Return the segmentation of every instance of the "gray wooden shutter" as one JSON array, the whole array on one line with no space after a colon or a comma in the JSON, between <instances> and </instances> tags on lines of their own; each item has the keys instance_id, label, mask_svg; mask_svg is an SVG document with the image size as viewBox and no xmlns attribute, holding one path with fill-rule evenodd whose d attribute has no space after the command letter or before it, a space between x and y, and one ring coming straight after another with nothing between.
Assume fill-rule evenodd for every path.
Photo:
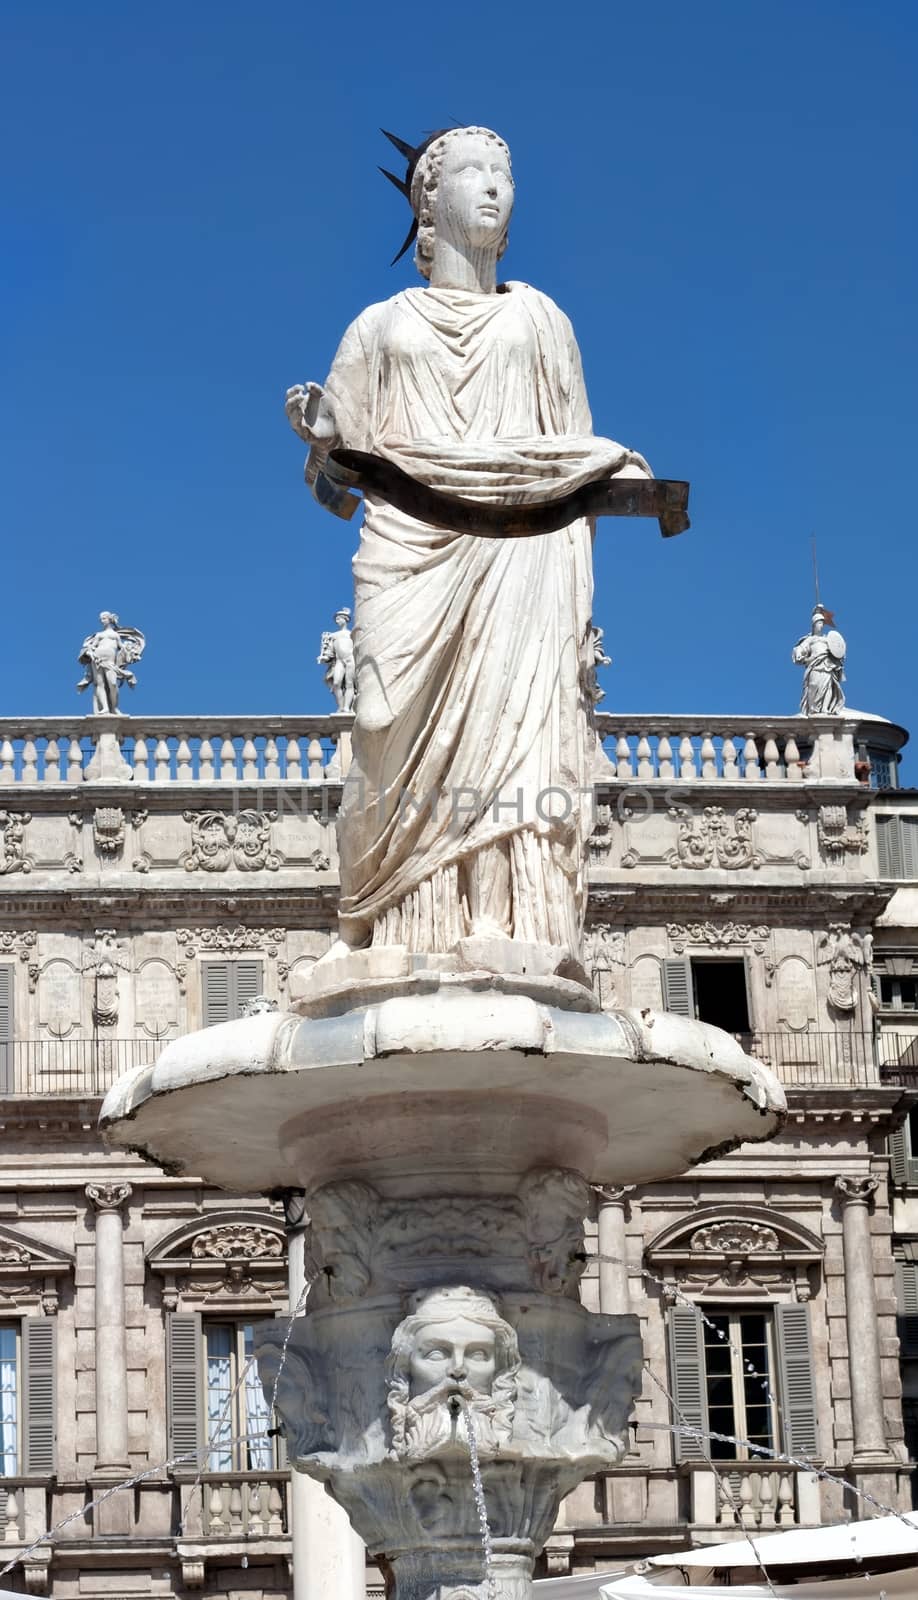
<instances>
[{"instance_id":1,"label":"gray wooden shutter","mask_svg":"<svg viewBox=\"0 0 918 1600\"><path fill-rule=\"evenodd\" d=\"M756 1026L753 1002L752 964L749 954L743 956L747 1014L748 1032L753 1033Z\"/></svg>"},{"instance_id":2,"label":"gray wooden shutter","mask_svg":"<svg viewBox=\"0 0 918 1600\"><path fill-rule=\"evenodd\" d=\"M55 1471L56 1417L56 1323L52 1317L30 1317L22 1320L23 1377L24 1473L28 1476L52 1475Z\"/></svg>"},{"instance_id":3,"label":"gray wooden shutter","mask_svg":"<svg viewBox=\"0 0 918 1600\"><path fill-rule=\"evenodd\" d=\"M889 1135L888 1148L890 1158L892 1183L903 1186L908 1180L909 1168L909 1155L906 1125L904 1122Z\"/></svg>"},{"instance_id":4,"label":"gray wooden shutter","mask_svg":"<svg viewBox=\"0 0 918 1600\"><path fill-rule=\"evenodd\" d=\"M693 1018L695 1014L691 965L690 959L685 957L663 959L662 966L663 1000L664 1009L682 1016Z\"/></svg>"},{"instance_id":5,"label":"gray wooden shutter","mask_svg":"<svg viewBox=\"0 0 918 1600\"><path fill-rule=\"evenodd\" d=\"M167 1319L167 1374L169 1455L171 1460L178 1456L186 1457L172 1470L196 1472L201 1463L199 1453L202 1443L201 1346L202 1342L201 1319L197 1314L171 1313Z\"/></svg>"},{"instance_id":6,"label":"gray wooden shutter","mask_svg":"<svg viewBox=\"0 0 918 1600\"><path fill-rule=\"evenodd\" d=\"M902 867L901 876L907 880L918 880L918 816L902 815L899 819L899 833L902 856Z\"/></svg>"},{"instance_id":7,"label":"gray wooden shutter","mask_svg":"<svg viewBox=\"0 0 918 1600\"><path fill-rule=\"evenodd\" d=\"M239 960L233 964L233 976L235 980L234 1008L232 1014L235 1018L241 1015L245 1004L261 994L263 982L261 960Z\"/></svg>"},{"instance_id":8,"label":"gray wooden shutter","mask_svg":"<svg viewBox=\"0 0 918 1600\"><path fill-rule=\"evenodd\" d=\"M14 994L14 966L10 963L0 963L0 1091L14 1091L14 1014L13 1010Z\"/></svg>"},{"instance_id":9,"label":"gray wooden shutter","mask_svg":"<svg viewBox=\"0 0 918 1600\"><path fill-rule=\"evenodd\" d=\"M700 1313L694 1306L677 1305L669 1309L668 1321L674 1426L678 1429L697 1428L701 1438L683 1430L675 1434L674 1454L676 1462L705 1460L710 1452L708 1440L709 1425L704 1357L703 1325Z\"/></svg>"},{"instance_id":10,"label":"gray wooden shutter","mask_svg":"<svg viewBox=\"0 0 918 1600\"><path fill-rule=\"evenodd\" d=\"M902 849L898 816L891 814L878 814L876 818L878 861L879 875L881 879L901 879L903 875Z\"/></svg>"},{"instance_id":11,"label":"gray wooden shutter","mask_svg":"<svg viewBox=\"0 0 918 1600\"><path fill-rule=\"evenodd\" d=\"M918 1262L900 1261L896 1263L896 1280L898 1321L898 1332L900 1343L900 1357L905 1358L918 1358Z\"/></svg>"},{"instance_id":12,"label":"gray wooden shutter","mask_svg":"<svg viewBox=\"0 0 918 1600\"><path fill-rule=\"evenodd\" d=\"M781 1405L784 1421L784 1449L789 1456L809 1461L818 1455L818 1433L809 1313L809 1306L805 1304L776 1305L775 1310Z\"/></svg>"},{"instance_id":13,"label":"gray wooden shutter","mask_svg":"<svg viewBox=\"0 0 918 1600\"><path fill-rule=\"evenodd\" d=\"M201 970L203 1026L211 1026L231 1019L231 963L226 961L208 961L203 962Z\"/></svg>"}]
</instances>

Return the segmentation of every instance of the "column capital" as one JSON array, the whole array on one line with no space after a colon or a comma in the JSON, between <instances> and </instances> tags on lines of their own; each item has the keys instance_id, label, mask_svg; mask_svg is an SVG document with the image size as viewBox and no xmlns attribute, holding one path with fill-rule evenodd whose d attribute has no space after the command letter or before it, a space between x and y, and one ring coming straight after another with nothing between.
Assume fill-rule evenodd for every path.
<instances>
[{"instance_id":1,"label":"column capital","mask_svg":"<svg viewBox=\"0 0 918 1600\"><path fill-rule=\"evenodd\" d=\"M117 1212L132 1193L132 1185L127 1180L86 1184L85 1195L98 1213Z\"/></svg>"},{"instance_id":2,"label":"column capital","mask_svg":"<svg viewBox=\"0 0 918 1600\"><path fill-rule=\"evenodd\" d=\"M593 1185L599 1204L610 1204L624 1206L627 1199L635 1190L636 1185Z\"/></svg>"},{"instance_id":3,"label":"column capital","mask_svg":"<svg viewBox=\"0 0 918 1600\"><path fill-rule=\"evenodd\" d=\"M878 1177L868 1176L859 1177L839 1176L835 1178L835 1190L842 1198L844 1208L850 1205L867 1207L872 1197L877 1191L880 1181Z\"/></svg>"}]
</instances>

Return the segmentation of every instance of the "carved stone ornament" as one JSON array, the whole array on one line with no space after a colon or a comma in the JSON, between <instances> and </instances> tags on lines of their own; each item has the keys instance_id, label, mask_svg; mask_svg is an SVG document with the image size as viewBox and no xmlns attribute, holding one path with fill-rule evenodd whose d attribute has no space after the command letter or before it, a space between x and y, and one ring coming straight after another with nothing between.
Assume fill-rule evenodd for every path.
<instances>
[{"instance_id":1,"label":"carved stone ornament","mask_svg":"<svg viewBox=\"0 0 918 1600\"><path fill-rule=\"evenodd\" d=\"M713 1252L733 1256L737 1255L743 1257L762 1252L776 1252L779 1248L778 1237L774 1229L746 1221L724 1221L696 1230L691 1239L692 1251Z\"/></svg>"},{"instance_id":2,"label":"carved stone ornament","mask_svg":"<svg viewBox=\"0 0 918 1600\"><path fill-rule=\"evenodd\" d=\"M36 930L0 929L0 958L16 957L29 967L32 958L32 953L37 950L38 935ZM30 993L34 992L31 980L31 967L30 970ZM36 963L36 980L38 975L38 968Z\"/></svg>"},{"instance_id":3,"label":"carved stone ornament","mask_svg":"<svg viewBox=\"0 0 918 1600\"><path fill-rule=\"evenodd\" d=\"M117 1024L119 1005L119 971L130 971L130 963L125 960L114 929L100 929L95 931L93 948L85 957L83 970L93 975L93 990L92 1013L94 1022L98 1027L111 1028Z\"/></svg>"},{"instance_id":4,"label":"carved stone ornament","mask_svg":"<svg viewBox=\"0 0 918 1600\"><path fill-rule=\"evenodd\" d=\"M754 847L752 839L752 825L758 813L749 808L741 808L731 815L721 806L705 806L700 816L695 816L688 807L677 806L669 809L668 815L677 822L678 834L676 847L668 853L666 858L669 866L701 870L714 866L731 870L760 867L764 858Z\"/></svg>"},{"instance_id":5,"label":"carved stone ornament","mask_svg":"<svg viewBox=\"0 0 918 1600\"><path fill-rule=\"evenodd\" d=\"M94 846L100 855L113 857L119 854L123 847L125 839L125 814L123 808L113 806L95 807L93 818L93 836Z\"/></svg>"},{"instance_id":6,"label":"carved stone ornament","mask_svg":"<svg viewBox=\"0 0 918 1600\"><path fill-rule=\"evenodd\" d=\"M667 933L674 954L681 955L689 945L713 948L725 948L731 946L751 946L757 955L763 955L770 930L766 925L753 925L733 922L719 923L707 921L687 924L668 924Z\"/></svg>"},{"instance_id":7,"label":"carved stone ornament","mask_svg":"<svg viewBox=\"0 0 918 1600\"><path fill-rule=\"evenodd\" d=\"M577 1297L579 1281L585 1268L584 1221L591 1209L591 1191L584 1179L576 1172L558 1168L540 1168L526 1173L520 1188L532 1271L535 1282L545 1293L564 1293Z\"/></svg>"},{"instance_id":8,"label":"carved stone ornament","mask_svg":"<svg viewBox=\"0 0 918 1600\"><path fill-rule=\"evenodd\" d=\"M224 872L231 868L244 872L263 870L276 871L280 865L280 858L271 848L270 832L272 823L277 817L277 811L260 812L248 810L229 813L207 810L183 812L184 820L191 825L191 846L181 859L186 871Z\"/></svg>"},{"instance_id":9,"label":"carved stone ornament","mask_svg":"<svg viewBox=\"0 0 918 1600\"><path fill-rule=\"evenodd\" d=\"M872 936L868 933L862 934L852 931L846 924L830 924L828 931L820 939L817 952L817 959L820 965L829 965L828 1000L835 1010L847 1013L857 1010L859 994L859 975L869 970L872 958Z\"/></svg>"},{"instance_id":10,"label":"carved stone ornament","mask_svg":"<svg viewBox=\"0 0 918 1600\"><path fill-rule=\"evenodd\" d=\"M284 1253L283 1240L278 1233L250 1224L231 1224L217 1227L195 1235L191 1248L191 1254L194 1259L206 1258L224 1261L235 1258L265 1260L282 1258Z\"/></svg>"},{"instance_id":11,"label":"carved stone ornament","mask_svg":"<svg viewBox=\"0 0 918 1600\"><path fill-rule=\"evenodd\" d=\"M607 971L623 968L626 962L625 943L625 931L605 922L598 922L587 926L584 935L584 964L588 971L602 970Z\"/></svg>"},{"instance_id":12,"label":"carved stone ornament","mask_svg":"<svg viewBox=\"0 0 918 1600\"><path fill-rule=\"evenodd\" d=\"M32 819L31 813L25 812L15 813L0 809L0 875L5 875L20 871L26 874L32 870L32 861L25 851L25 831Z\"/></svg>"},{"instance_id":13,"label":"carved stone ornament","mask_svg":"<svg viewBox=\"0 0 918 1600\"><path fill-rule=\"evenodd\" d=\"M122 1206L129 1198L132 1192L132 1185L126 1181L113 1181L107 1182L86 1184L85 1194L95 1209L99 1212L119 1211Z\"/></svg>"},{"instance_id":14,"label":"carved stone ornament","mask_svg":"<svg viewBox=\"0 0 918 1600\"><path fill-rule=\"evenodd\" d=\"M180 928L176 930L176 938L188 959L193 959L199 952L229 954L252 952L263 952L272 957L276 956L286 937L284 929L238 925L234 927L222 925L216 927Z\"/></svg>"},{"instance_id":15,"label":"carved stone ornament","mask_svg":"<svg viewBox=\"0 0 918 1600\"><path fill-rule=\"evenodd\" d=\"M611 849L613 821L613 809L610 804L603 802L595 804L594 817L594 825L588 840L588 848L595 865L607 857Z\"/></svg>"},{"instance_id":16,"label":"carved stone ornament","mask_svg":"<svg viewBox=\"0 0 918 1600\"><path fill-rule=\"evenodd\" d=\"M863 854L869 849L869 833L865 816L861 813L853 824L849 824L847 807L843 805L823 805L818 808L817 825L817 837L821 852L831 862L840 862L846 854Z\"/></svg>"},{"instance_id":17,"label":"carved stone ornament","mask_svg":"<svg viewBox=\"0 0 918 1600\"><path fill-rule=\"evenodd\" d=\"M870 1202L880 1185L879 1178L872 1176L853 1177L849 1176L838 1176L835 1180L835 1190L842 1198L843 1205L869 1206Z\"/></svg>"}]
</instances>

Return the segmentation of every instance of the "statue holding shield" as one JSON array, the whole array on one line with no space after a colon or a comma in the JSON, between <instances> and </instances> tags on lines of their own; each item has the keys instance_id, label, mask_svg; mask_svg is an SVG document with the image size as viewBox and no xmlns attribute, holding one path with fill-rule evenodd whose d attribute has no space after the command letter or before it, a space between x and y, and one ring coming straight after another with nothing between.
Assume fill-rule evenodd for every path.
<instances>
[{"instance_id":1,"label":"statue holding shield","mask_svg":"<svg viewBox=\"0 0 918 1600\"><path fill-rule=\"evenodd\" d=\"M844 638L833 626L834 614L818 603L813 611L811 633L799 639L793 649L792 658L795 664L805 666L801 710L802 715L814 716L839 713L845 706L843 687L846 646Z\"/></svg>"}]
</instances>

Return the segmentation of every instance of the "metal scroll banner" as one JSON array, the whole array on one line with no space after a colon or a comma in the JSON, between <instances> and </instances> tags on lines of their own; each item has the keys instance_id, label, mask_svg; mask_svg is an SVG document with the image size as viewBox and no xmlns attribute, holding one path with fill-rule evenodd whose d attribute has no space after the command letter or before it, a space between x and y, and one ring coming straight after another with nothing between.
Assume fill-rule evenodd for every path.
<instances>
[{"instance_id":1,"label":"metal scroll banner","mask_svg":"<svg viewBox=\"0 0 918 1600\"><path fill-rule=\"evenodd\" d=\"M330 452L320 470L311 475L313 491L318 502L341 517L350 518L360 501L351 491L357 489L377 495L405 514L433 526L486 538L527 537L559 531L579 518L610 516L655 517L663 537L675 536L691 526L687 513L689 486L687 481L609 477L585 484L565 495L537 504L511 506L473 501L425 486L387 459L360 451L337 449Z\"/></svg>"}]
</instances>

